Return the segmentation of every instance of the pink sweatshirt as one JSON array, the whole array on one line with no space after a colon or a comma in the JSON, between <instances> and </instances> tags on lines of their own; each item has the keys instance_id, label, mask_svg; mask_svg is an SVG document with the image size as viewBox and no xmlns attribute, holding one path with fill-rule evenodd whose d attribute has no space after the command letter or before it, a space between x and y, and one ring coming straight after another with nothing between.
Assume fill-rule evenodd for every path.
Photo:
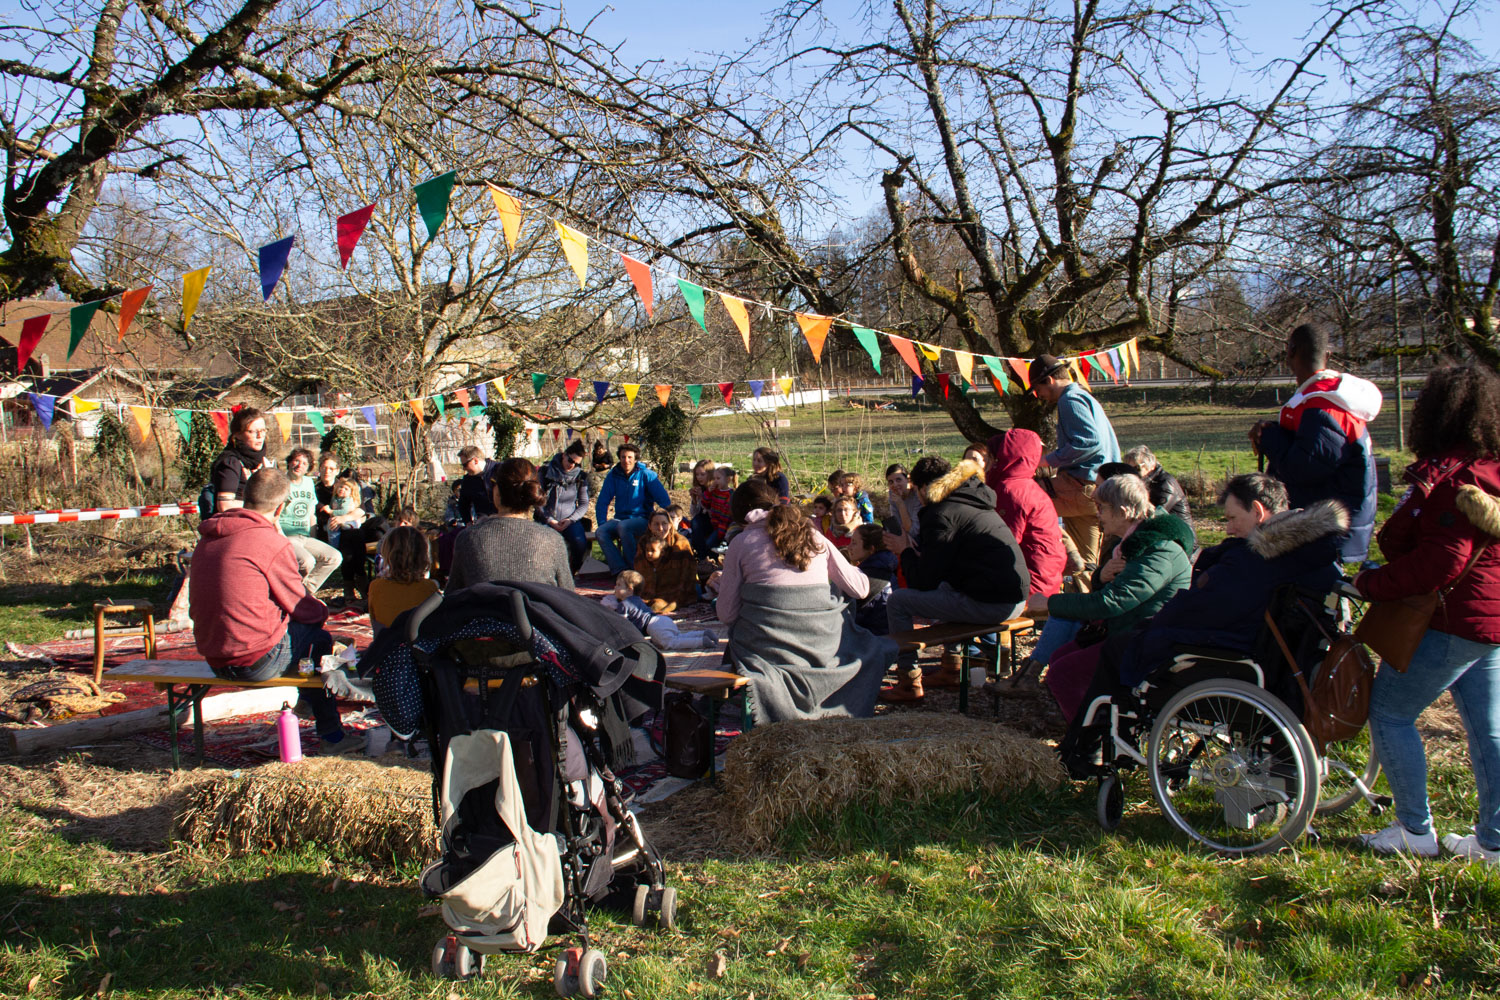
<instances>
[{"instance_id":1,"label":"pink sweatshirt","mask_svg":"<svg viewBox=\"0 0 1500 1000\"><path fill-rule=\"evenodd\" d=\"M740 614L740 588L747 584L768 584L774 586L803 586L830 582L850 597L861 599L869 595L869 577L849 563L821 534L813 534L819 551L809 562L807 569L799 572L786 563L777 552L763 523L770 512L758 509L749 513L745 530L732 540L725 555L717 605L718 620L725 624L732 624Z\"/></svg>"}]
</instances>

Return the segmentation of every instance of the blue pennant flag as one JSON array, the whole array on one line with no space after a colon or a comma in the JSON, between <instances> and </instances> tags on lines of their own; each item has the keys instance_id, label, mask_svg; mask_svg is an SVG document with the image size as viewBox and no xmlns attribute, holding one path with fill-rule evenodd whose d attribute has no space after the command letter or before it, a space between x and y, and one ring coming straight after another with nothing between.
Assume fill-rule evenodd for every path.
<instances>
[{"instance_id":1,"label":"blue pennant flag","mask_svg":"<svg viewBox=\"0 0 1500 1000\"><path fill-rule=\"evenodd\" d=\"M593 381L593 386L596 397L596 402L601 403L603 402L610 388L610 383L607 381Z\"/></svg>"},{"instance_id":2,"label":"blue pennant flag","mask_svg":"<svg viewBox=\"0 0 1500 1000\"><path fill-rule=\"evenodd\" d=\"M48 394L29 392L28 397L44 427L49 429L52 424L55 410L56 397Z\"/></svg>"},{"instance_id":3,"label":"blue pennant flag","mask_svg":"<svg viewBox=\"0 0 1500 1000\"><path fill-rule=\"evenodd\" d=\"M764 388L764 380L750 380L748 384L754 399L760 399Z\"/></svg>"},{"instance_id":4,"label":"blue pennant flag","mask_svg":"<svg viewBox=\"0 0 1500 1000\"><path fill-rule=\"evenodd\" d=\"M486 383L481 383L475 387L475 391L480 401L481 405L486 407L488 406L487 391Z\"/></svg>"},{"instance_id":5,"label":"blue pennant flag","mask_svg":"<svg viewBox=\"0 0 1500 1000\"><path fill-rule=\"evenodd\" d=\"M282 276L288 261L289 255L295 241L295 236L289 236L265 246L260 247L258 251L259 268L264 301L269 299Z\"/></svg>"},{"instance_id":6,"label":"blue pennant flag","mask_svg":"<svg viewBox=\"0 0 1500 1000\"><path fill-rule=\"evenodd\" d=\"M361 412L372 431L378 433L376 410L375 406L362 406Z\"/></svg>"},{"instance_id":7,"label":"blue pennant flag","mask_svg":"<svg viewBox=\"0 0 1500 1000\"><path fill-rule=\"evenodd\" d=\"M911 391L912 398L916 398L919 394L924 383L924 379L919 375L914 374L912 378Z\"/></svg>"}]
</instances>

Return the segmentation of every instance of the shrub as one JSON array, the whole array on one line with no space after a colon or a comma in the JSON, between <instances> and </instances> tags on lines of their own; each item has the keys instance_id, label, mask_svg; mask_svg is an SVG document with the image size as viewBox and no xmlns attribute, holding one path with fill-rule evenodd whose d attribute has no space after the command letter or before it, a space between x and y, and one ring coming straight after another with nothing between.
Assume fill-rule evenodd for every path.
<instances>
[{"instance_id":1,"label":"shrub","mask_svg":"<svg viewBox=\"0 0 1500 1000\"><path fill-rule=\"evenodd\" d=\"M674 486L677 456L691 429L692 417L673 400L664 405L652 408L641 421L639 429L644 451L669 489Z\"/></svg>"},{"instance_id":2,"label":"shrub","mask_svg":"<svg viewBox=\"0 0 1500 1000\"><path fill-rule=\"evenodd\" d=\"M323 452L331 452L338 458L340 469L354 469L361 463L361 457L354 432L348 427L341 425L334 425L321 438L320 447Z\"/></svg>"},{"instance_id":3,"label":"shrub","mask_svg":"<svg viewBox=\"0 0 1500 1000\"><path fill-rule=\"evenodd\" d=\"M489 420L494 438L494 455L496 461L503 461L512 455L517 438L524 430L525 424L523 419L503 403L496 402L489 405L484 411Z\"/></svg>"}]
</instances>

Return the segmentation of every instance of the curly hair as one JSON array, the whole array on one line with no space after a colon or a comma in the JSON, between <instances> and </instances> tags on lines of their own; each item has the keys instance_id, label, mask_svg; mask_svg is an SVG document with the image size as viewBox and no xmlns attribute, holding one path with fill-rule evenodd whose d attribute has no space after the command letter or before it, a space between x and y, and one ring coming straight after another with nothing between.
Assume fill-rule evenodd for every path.
<instances>
[{"instance_id":1,"label":"curly hair","mask_svg":"<svg viewBox=\"0 0 1500 1000\"><path fill-rule=\"evenodd\" d=\"M1471 364L1447 366L1434 370L1428 377L1414 406L1410 427L1410 444L1418 458L1429 458L1450 450L1461 449L1473 457L1500 457L1500 376L1486 367Z\"/></svg>"},{"instance_id":2,"label":"curly hair","mask_svg":"<svg viewBox=\"0 0 1500 1000\"><path fill-rule=\"evenodd\" d=\"M798 506L777 504L766 518L766 527L771 540L778 554L789 566L800 572L806 570L812 560L821 550L816 533Z\"/></svg>"}]
</instances>

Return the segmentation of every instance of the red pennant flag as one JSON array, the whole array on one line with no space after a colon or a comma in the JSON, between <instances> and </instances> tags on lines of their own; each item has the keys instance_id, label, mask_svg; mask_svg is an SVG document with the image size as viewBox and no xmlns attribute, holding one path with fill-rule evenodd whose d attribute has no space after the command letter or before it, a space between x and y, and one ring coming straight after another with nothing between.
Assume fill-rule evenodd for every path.
<instances>
[{"instance_id":1,"label":"red pennant flag","mask_svg":"<svg viewBox=\"0 0 1500 1000\"><path fill-rule=\"evenodd\" d=\"M554 428L552 431L552 435L554 439L554 443L556 443L560 440L562 432L561 429Z\"/></svg>"},{"instance_id":2,"label":"red pennant flag","mask_svg":"<svg viewBox=\"0 0 1500 1000\"><path fill-rule=\"evenodd\" d=\"M27 318L23 323L18 348L17 374L22 373L35 348L42 338L48 325L53 317L52 313L43 313L39 315Z\"/></svg>"},{"instance_id":3,"label":"red pennant flag","mask_svg":"<svg viewBox=\"0 0 1500 1000\"><path fill-rule=\"evenodd\" d=\"M580 380L577 378L564 378L564 383L566 399L572 401L580 385ZM559 432L554 431L554 436Z\"/></svg>"},{"instance_id":4,"label":"red pennant flag","mask_svg":"<svg viewBox=\"0 0 1500 1000\"><path fill-rule=\"evenodd\" d=\"M353 251L370 221L375 205L371 204L339 217L337 221L336 235L342 268L347 269Z\"/></svg>"},{"instance_id":5,"label":"red pennant flag","mask_svg":"<svg viewBox=\"0 0 1500 1000\"><path fill-rule=\"evenodd\" d=\"M950 377L948 373L937 373L937 379L945 399L949 397Z\"/></svg>"},{"instance_id":6,"label":"red pennant flag","mask_svg":"<svg viewBox=\"0 0 1500 1000\"><path fill-rule=\"evenodd\" d=\"M1029 391L1030 387L1028 365L1024 363L1021 359L1013 358L1007 358L1006 360L1017 374L1024 389Z\"/></svg>"},{"instance_id":7,"label":"red pennant flag","mask_svg":"<svg viewBox=\"0 0 1500 1000\"><path fill-rule=\"evenodd\" d=\"M622 261L640 297L648 317L653 315L653 283L652 274L649 266L622 254Z\"/></svg>"},{"instance_id":8,"label":"red pennant flag","mask_svg":"<svg viewBox=\"0 0 1500 1000\"><path fill-rule=\"evenodd\" d=\"M335 419L341 419L348 413L348 409L335 409L334 412Z\"/></svg>"},{"instance_id":9,"label":"red pennant flag","mask_svg":"<svg viewBox=\"0 0 1500 1000\"><path fill-rule=\"evenodd\" d=\"M734 382L726 382L724 383L719 383L718 387L724 399L727 406L732 406L732 401Z\"/></svg>"},{"instance_id":10,"label":"red pennant flag","mask_svg":"<svg viewBox=\"0 0 1500 1000\"><path fill-rule=\"evenodd\" d=\"M118 340L122 340L125 333L151 290L152 286L148 285L141 288L128 291L123 294L121 302L118 331Z\"/></svg>"},{"instance_id":11,"label":"red pennant flag","mask_svg":"<svg viewBox=\"0 0 1500 1000\"><path fill-rule=\"evenodd\" d=\"M1006 395L1006 388L996 376L991 375L990 380L998 397Z\"/></svg>"},{"instance_id":12,"label":"red pennant flag","mask_svg":"<svg viewBox=\"0 0 1500 1000\"><path fill-rule=\"evenodd\" d=\"M908 366L914 374L921 376L921 367L911 340L891 335L889 339L901 358Z\"/></svg>"},{"instance_id":13,"label":"red pennant flag","mask_svg":"<svg viewBox=\"0 0 1500 1000\"><path fill-rule=\"evenodd\" d=\"M223 411L211 411L209 415L214 425L222 444L227 444L229 437L229 425L230 421L228 413Z\"/></svg>"}]
</instances>

